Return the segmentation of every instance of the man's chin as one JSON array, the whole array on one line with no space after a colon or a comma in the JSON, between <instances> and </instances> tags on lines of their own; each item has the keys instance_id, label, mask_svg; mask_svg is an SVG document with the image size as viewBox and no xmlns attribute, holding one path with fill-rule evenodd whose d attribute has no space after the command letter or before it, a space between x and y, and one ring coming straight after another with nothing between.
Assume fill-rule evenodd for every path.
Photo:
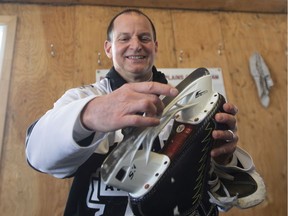
<instances>
[{"instance_id":1,"label":"man's chin","mask_svg":"<svg viewBox=\"0 0 288 216\"><path fill-rule=\"evenodd\" d=\"M127 71L131 73L131 74L140 75L144 75L149 71L151 71L152 66L151 68L147 66L134 66L128 69L127 67Z\"/></svg>"}]
</instances>

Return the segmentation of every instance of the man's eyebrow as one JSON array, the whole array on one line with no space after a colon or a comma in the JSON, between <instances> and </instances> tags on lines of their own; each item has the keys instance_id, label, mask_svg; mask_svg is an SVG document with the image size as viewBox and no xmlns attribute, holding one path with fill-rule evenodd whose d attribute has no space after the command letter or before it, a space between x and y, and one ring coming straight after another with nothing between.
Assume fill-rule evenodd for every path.
<instances>
[{"instance_id":1,"label":"man's eyebrow","mask_svg":"<svg viewBox=\"0 0 288 216\"><path fill-rule=\"evenodd\" d=\"M153 35L149 32L143 32L138 35Z\"/></svg>"},{"instance_id":2,"label":"man's eyebrow","mask_svg":"<svg viewBox=\"0 0 288 216\"><path fill-rule=\"evenodd\" d=\"M129 37L132 35L130 33L126 32L119 32L117 36L116 37L116 38L125 37ZM142 32L140 33L135 36L140 37L141 37L145 36L153 38L152 37L154 36L149 32Z\"/></svg>"},{"instance_id":3,"label":"man's eyebrow","mask_svg":"<svg viewBox=\"0 0 288 216\"><path fill-rule=\"evenodd\" d=\"M145 32L141 33L136 36L141 37L147 36L145 37L151 37L152 38L153 37L151 33L149 32Z\"/></svg>"},{"instance_id":4,"label":"man's eyebrow","mask_svg":"<svg viewBox=\"0 0 288 216\"><path fill-rule=\"evenodd\" d=\"M131 34L124 32L120 32L117 36L117 37L122 36L129 36Z\"/></svg>"}]
</instances>

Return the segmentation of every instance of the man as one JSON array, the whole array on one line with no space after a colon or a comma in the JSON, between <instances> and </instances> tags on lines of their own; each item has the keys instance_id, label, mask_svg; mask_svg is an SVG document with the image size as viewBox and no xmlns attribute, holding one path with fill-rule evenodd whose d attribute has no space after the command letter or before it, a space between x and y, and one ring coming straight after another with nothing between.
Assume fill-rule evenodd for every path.
<instances>
[{"instance_id":1,"label":"man","mask_svg":"<svg viewBox=\"0 0 288 216\"><path fill-rule=\"evenodd\" d=\"M133 215L129 207L126 193L110 186L104 185L101 181L99 169L106 156L123 138L121 129L129 127L156 126L160 122L159 117L163 111L164 105L157 95L176 96L179 92L173 87L168 85L164 75L156 70L154 62L158 47L154 25L148 17L139 10L129 9L121 12L112 19L107 31L107 39L104 45L107 56L112 59L113 65L106 78L99 82L88 86L68 90L54 105L53 109L50 110L37 121L29 127L26 142L26 153L29 164L38 171L50 174L58 178L75 177L72 185L64 215L120 215ZM219 113L215 115L215 120L220 123L226 124L229 130L215 130L212 134L214 139L223 140L220 145L214 146L211 152L211 156L215 161L224 165L230 163L238 141L236 119L237 108L233 104L227 103L222 107L226 113ZM168 138L169 133L159 134L161 146L164 140ZM218 215L215 207L211 215Z\"/></svg>"}]
</instances>

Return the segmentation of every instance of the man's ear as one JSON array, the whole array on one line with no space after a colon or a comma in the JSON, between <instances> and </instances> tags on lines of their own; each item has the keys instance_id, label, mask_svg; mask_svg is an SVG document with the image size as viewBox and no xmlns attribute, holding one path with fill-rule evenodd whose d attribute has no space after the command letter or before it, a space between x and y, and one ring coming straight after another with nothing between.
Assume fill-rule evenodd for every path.
<instances>
[{"instance_id":1,"label":"man's ear","mask_svg":"<svg viewBox=\"0 0 288 216\"><path fill-rule=\"evenodd\" d=\"M155 53L159 52L158 51L158 41L155 41Z\"/></svg>"},{"instance_id":2,"label":"man's ear","mask_svg":"<svg viewBox=\"0 0 288 216\"><path fill-rule=\"evenodd\" d=\"M111 59L112 57L112 43L110 41L106 40L105 39L104 45L104 49L107 56L107 57Z\"/></svg>"}]
</instances>

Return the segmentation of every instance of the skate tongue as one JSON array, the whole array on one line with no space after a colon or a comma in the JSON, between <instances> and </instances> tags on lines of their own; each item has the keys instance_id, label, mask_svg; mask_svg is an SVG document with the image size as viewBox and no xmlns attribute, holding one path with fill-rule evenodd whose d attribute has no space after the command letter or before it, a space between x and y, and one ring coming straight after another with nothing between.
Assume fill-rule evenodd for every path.
<instances>
[{"instance_id":1,"label":"skate tongue","mask_svg":"<svg viewBox=\"0 0 288 216\"><path fill-rule=\"evenodd\" d=\"M139 163L148 164L148 159L152 154L151 150L154 140L165 126L174 116L178 111L185 109L185 106L180 106L173 110L174 105L180 100L185 100L185 96L184 92L190 90L186 88L199 79L210 74L208 70L204 68L198 68L189 75L175 87L180 93L174 97L164 97L162 101L165 107L160 121L160 125L152 128L142 127L126 128L125 131L129 131L129 133L125 135L123 139L107 157L101 167L101 176L104 182L107 184L113 185L117 187L120 183L123 188L119 187L129 192L134 190L130 182L127 186L125 186L123 179L127 177L127 171L129 175L134 173L131 166L137 152L138 165ZM155 153L151 156L155 160L151 162L156 163L152 167L159 170L159 172L164 172L163 167L159 163L165 162L166 167L169 160L165 155L161 156ZM142 145L143 149L141 155L139 155L139 149ZM196 105L191 103L189 106Z\"/></svg>"},{"instance_id":2,"label":"skate tongue","mask_svg":"<svg viewBox=\"0 0 288 216\"><path fill-rule=\"evenodd\" d=\"M210 74L208 70L205 68L199 68L197 69L191 73L183 80L176 86L176 88L178 91L179 92L183 91L189 84L193 82L202 77ZM166 96L168 97L164 97L162 101L166 107L169 103L171 103L175 97L170 97Z\"/></svg>"}]
</instances>

